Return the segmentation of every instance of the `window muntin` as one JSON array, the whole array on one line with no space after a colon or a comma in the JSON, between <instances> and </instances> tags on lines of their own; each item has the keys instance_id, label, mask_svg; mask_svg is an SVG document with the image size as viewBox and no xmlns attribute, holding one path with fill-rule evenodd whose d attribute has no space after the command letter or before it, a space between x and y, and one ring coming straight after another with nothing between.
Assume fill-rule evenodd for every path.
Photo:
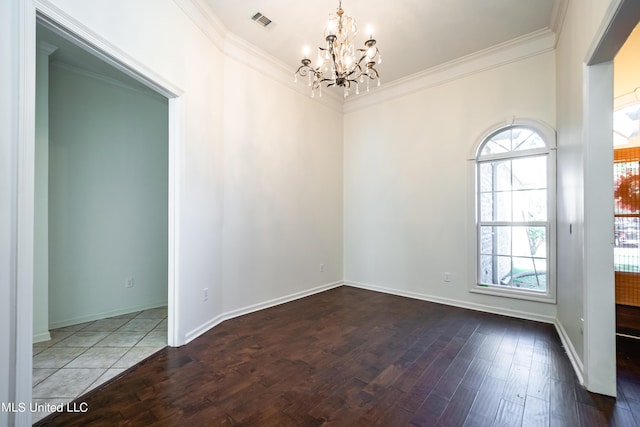
<instances>
[{"instance_id":1,"label":"window muntin","mask_svg":"<svg viewBox=\"0 0 640 427\"><path fill-rule=\"evenodd\" d=\"M544 297L550 295L550 285L548 281L551 224L549 188L550 176L550 149L542 136L535 130L526 126L514 125L495 131L480 144L476 159L477 237L478 241L477 272L477 286L499 291L524 292Z\"/></svg>"}]
</instances>

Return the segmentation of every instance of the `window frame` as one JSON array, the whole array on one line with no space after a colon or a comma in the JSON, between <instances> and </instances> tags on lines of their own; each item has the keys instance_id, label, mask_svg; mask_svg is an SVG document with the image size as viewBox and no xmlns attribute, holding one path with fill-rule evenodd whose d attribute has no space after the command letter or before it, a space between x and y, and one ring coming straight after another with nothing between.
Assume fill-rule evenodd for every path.
<instances>
[{"instance_id":1,"label":"window frame","mask_svg":"<svg viewBox=\"0 0 640 427\"><path fill-rule=\"evenodd\" d=\"M472 231L473 241L472 248L473 254L470 258L473 264L470 287L468 291L475 293L556 304L556 143L555 132L550 126L538 121L514 119L511 123L502 123L491 127L475 144L471 161L473 167L471 174L473 201ZM547 228L546 251L547 272L546 276L547 288L545 292L493 285L480 284L480 246L481 242L480 235L481 225L524 225L522 221L490 221L490 224L480 220L480 165L484 163L530 157L545 156L547 167L547 221L533 221L534 226L543 222ZM513 128L525 128L537 133L544 143L545 147L526 150L486 155L481 155L481 151L488 142L496 135Z\"/></svg>"}]
</instances>

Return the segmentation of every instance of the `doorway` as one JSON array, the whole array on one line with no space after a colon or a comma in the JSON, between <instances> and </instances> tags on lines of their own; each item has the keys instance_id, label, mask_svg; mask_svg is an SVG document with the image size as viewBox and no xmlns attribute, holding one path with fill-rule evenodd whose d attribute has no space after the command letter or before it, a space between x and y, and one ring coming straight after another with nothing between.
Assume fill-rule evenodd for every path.
<instances>
[{"instance_id":1,"label":"doorway","mask_svg":"<svg viewBox=\"0 0 640 427\"><path fill-rule=\"evenodd\" d=\"M167 287L167 344L175 347L183 341L178 333L179 327L179 315L176 303L176 263L177 215L176 202L179 192L177 185L179 166L176 160L178 151L184 138L182 131L184 122L182 90L153 72L70 17L46 5L25 2L20 4L21 25L19 33L22 40L31 41L35 45L36 22L55 30L69 40L168 99L168 204ZM34 157L35 145L33 131L35 104L36 55L35 50L23 49L18 57L18 67L25 83L20 89L21 99L19 115L21 119L17 127L20 138L20 149L18 155L17 187L20 215L17 219L17 240L18 252L16 256L16 338L14 359L16 363L15 375L10 379L12 399L18 402L30 402L32 398L33 284L34 264L34 195L33 190L35 178L34 169ZM26 411L13 414L14 423L21 425L30 424L31 414Z\"/></svg>"},{"instance_id":2,"label":"doorway","mask_svg":"<svg viewBox=\"0 0 640 427\"><path fill-rule=\"evenodd\" d=\"M167 290L168 206L167 99L95 57L43 25L37 25L37 35L35 187L33 402L60 405L72 400L119 374L167 344ZM46 414L34 414L34 420Z\"/></svg>"},{"instance_id":3,"label":"doorway","mask_svg":"<svg viewBox=\"0 0 640 427\"><path fill-rule=\"evenodd\" d=\"M640 339L640 156L640 65L637 60L640 53L640 25L637 25L628 37L614 58L614 111L613 122L614 174L613 178L614 198L614 249L616 316L616 333L623 337Z\"/></svg>"}]
</instances>

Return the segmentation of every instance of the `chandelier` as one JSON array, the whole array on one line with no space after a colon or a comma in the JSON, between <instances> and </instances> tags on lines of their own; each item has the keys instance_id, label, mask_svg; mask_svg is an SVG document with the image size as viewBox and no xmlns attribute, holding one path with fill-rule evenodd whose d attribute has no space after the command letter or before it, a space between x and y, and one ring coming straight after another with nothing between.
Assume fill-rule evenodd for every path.
<instances>
[{"instance_id":1,"label":"chandelier","mask_svg":"<svg viewBox=\"0 0 640 427\"><path fill-rule=\"evenodd\" d=\"M294 81L298 81L298 76L306 78L311 89L311 97L315 96L316 90L321 97L323 83L328 87L343 87L343 97L348 97L351 89L355 85L355 94L359 94L359 85L366 83L366 89L368 93L370 80L375 80L380 87L380 76L374 65L382 63L381 56L371 30L367 30L368 38L364 44L366 48L355 48L352 43L358 31L356 22L353 18L345 15L339 0L339 5L335 14L330 14L324 33L326 45L318 48L317 62L314 66L309 58L309 49L305 46L304 57L301 61L302 65L298 68L294 75Z\"/></svg>"}]
</instances>

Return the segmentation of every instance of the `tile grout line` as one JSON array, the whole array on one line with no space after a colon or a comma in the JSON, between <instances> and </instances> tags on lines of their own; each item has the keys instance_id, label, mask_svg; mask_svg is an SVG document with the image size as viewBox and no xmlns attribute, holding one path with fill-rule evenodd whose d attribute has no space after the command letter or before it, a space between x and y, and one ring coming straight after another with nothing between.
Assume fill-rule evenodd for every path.
<instances>
[{"instance_id":1,"label":"tile grout line","mask_svg":"<svg viewBox=\"0 0 640 427\"><path fill-rule=\"evenodd\" d=\"M44 348L37 354L40 354L51 349L78 348L83 348L84 350L64 363L61 367L49 368L33 368L36 369L52 369L53 371L36 383L31 386L35 388L62 370L80 369L103 370L83 391L72 397L57 397L53 396L49 397L34 398L34 400L53 399L57 400L72 401L91 390L98 387L119 374L116 374L111 377L106 379L98 384L96 384L106 373L112 369L118 369L125 370L140 362L129 363L127 367L121 368L115 368L113 367L125 357L148 336L158 328L167 318L166 313L162 318L154 317L139 317L146 311L140 311L136 316L124 318L128 319L121 325L110 331L89 331L85 330L101 320L116 319L123 319L120 317L116 317L96 320L88 323L81 328L71 331L69 335L50 345L44 346L38 346ZM119 357L109 364L108 368L71 368L67 366L90 350L96 348L112 348L125 349L124 353ZM91 345L65 346L60 344L81 332L87 332L98 333L105 332L108 334ZM141 337L131 344L126 346L99 346L99 344L117 332L131 334L142 333ZM158 320L151 327L140 331L133 330L127 331L121 329L135 319L153 321ZM165 337L165 342L163 346L147 346L153 348L157 351L166 346L166 324L160 331L164 329ZM33 357L38 356L34 353Z\"/></svg>"}]
</instances>

